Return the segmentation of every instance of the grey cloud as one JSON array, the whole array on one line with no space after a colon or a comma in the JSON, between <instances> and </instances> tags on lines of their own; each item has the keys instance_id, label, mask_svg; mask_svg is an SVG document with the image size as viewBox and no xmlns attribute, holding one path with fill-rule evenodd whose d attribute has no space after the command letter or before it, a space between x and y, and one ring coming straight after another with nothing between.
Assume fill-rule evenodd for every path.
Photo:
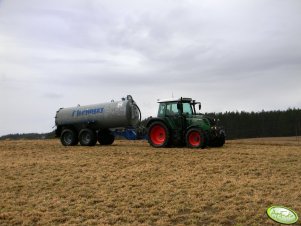
<instances>
[{"instance_id":1,"label":"grey cloud","mask_svg":"<svg viewBox=\"0 0 301 226\"><path fill-rule=\"evenodd\" d=\"M59 99L63 97L63 95L59 93L54 93L48 92L50 93L46 93L42 96L50 99Z\"/></svg>"}]
</instances>

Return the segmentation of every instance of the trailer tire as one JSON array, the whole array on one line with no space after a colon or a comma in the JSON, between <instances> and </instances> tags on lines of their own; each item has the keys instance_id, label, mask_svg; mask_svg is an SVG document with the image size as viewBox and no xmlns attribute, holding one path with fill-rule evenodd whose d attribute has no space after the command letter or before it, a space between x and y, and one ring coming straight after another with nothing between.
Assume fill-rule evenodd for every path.
<instances>
[{"instance_id":1,"label":"trailer tire","mask_svg":"<svg viewBox=\"0 0 301 226\"><path fill-rule=\"evenodd\" d=\"M73 146L78 144L78 138L76 132L70 129L64 129L61 134L60 138L61 142L64 146Z\"/></svg>"},{"instance_id":2,"label":"trailer tire","mask_svg":"<svg viewBox=\"0 0 301 226\"><path fill-rule=\"evenodd\" d=\"M98 133L98 138L97 136L98 142L102 145L109 145L113 144L113 143L115 139L114 134L113 136L109 130L100 130Z\"/></svg>"},{"instance_id":3,"label":"trailer tire","mask_svg":"<svg viewBox=\"0 0 301 226\"><path fill-rule=\"evenodd\" d=\"M95 145L97 141L96 134L93 130L89 129L82 129L80 132L79 137L79 141L82 146L93 146Z\"/></svg>"},{"instance_id":4,"label":"trailer tire","mask_svg":"<svg viewBox=\"0 0 301 226\"><path fill-rule=\"evenodd\" d=\"M149 126L148 133L148 141L150 145L157 148L168 147L170 139L170 133L166 125L162 122L154 122Z\"/></svg>"},{"instance_id":5,"label":"trailer tire","mask_svg":"<svg viewBox=\"0 0 301 226\"><path fill-rule=\"evenodd\" d=\"M186 141L187 147L192 148L205 148L207 143L206 139L206 135L205 134L201 129L197 128L192 128L188 130L186 134Z\"/></svg>"}]
</instances>

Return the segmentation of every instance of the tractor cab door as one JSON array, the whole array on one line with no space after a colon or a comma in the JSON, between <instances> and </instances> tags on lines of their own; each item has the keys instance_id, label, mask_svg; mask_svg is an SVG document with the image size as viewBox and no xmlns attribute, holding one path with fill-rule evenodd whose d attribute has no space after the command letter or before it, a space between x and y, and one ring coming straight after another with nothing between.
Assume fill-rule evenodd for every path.
<instances>
[{"instance_id":1,"label":"tractor cab door","mask_svg":"<svg viewBox=\"0 0 301 226\"><path fill-rule=\"evenodd\" d=\"M186 122L185 116L184 118L182 114L182 110L181 106L179 109L179 103L175 102L169 102L171 103L166 103L165 120L166 120L171 131L173 142L175 144L179 144L182 142L183 138L184 131L185 125L185 120Z\"/></svg>"},{"instance_id":2,"label":"tractor cab door","mask_svg":"<svg viewBox=\"0 0 301 226\"><path fill-rule=\"evenodd\" d=\"M170 130L173 130L182 128L181 117L180 117L182 114L177 102L163 102L165 103L160 103L159 107L158 116L159 118L163 118Z\"/></svg>"}]
</instances>

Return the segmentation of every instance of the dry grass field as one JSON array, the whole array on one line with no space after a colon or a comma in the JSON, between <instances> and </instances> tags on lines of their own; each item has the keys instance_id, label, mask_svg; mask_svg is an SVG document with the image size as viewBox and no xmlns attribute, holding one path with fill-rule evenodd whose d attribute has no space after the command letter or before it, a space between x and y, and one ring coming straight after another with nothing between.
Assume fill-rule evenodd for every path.
<instances>
[{"instance_id":1,"label":"dry grass field","mask_svg":"<svg viewBox=\"0 0 301 226\"><path fill-rule=\"evenodd\" d=\"M282 205L293 208L301 218L301 145L293 138L275 138L273 139L257 139L228 141L224 147L195 150L183 148L153 149L144 141L117 141L111 146L79 147L63 147L58 140L30 141L0 141L0 225L207 225L278 225L266 216L266 209L272 205ZM301 225L299 220L295 225Z\"/></svg>"}]
</instances>

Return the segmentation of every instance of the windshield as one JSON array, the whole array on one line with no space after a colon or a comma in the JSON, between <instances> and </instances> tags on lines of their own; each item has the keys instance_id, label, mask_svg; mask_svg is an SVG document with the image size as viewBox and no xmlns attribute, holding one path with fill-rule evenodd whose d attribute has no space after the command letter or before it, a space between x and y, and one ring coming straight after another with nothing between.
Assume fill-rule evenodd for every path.
<instances>
[{"instance_id":1,"label":"windshield","mask_svg":"<svg viewBox=\"0 0 301 226\"><path fill-rule=\"evenodd\" d=\"M185 114L192 115L192 109L190 103L183 103L183 113Z\"/></svg>"},{"instance_id":2,"label":"windshield","mask_svg":"<svg viewBox=\"0 0 301 226\"><path fill-rule=\"evenodd\" d=\"M179 115L179 111L176 102L171 102L169 103L160 103L158 113L158 117L170 116L174 116ZM183 103L183 114L190 115L194 114L193 113L192 108L190 103Z\"/></svg>"},{"instance_id":3,"label":"windshield","mask_svg":"<svg viewBox=\"0 0 301 226\"><path fill-rule=\"evenodd\" d=\"M170 102L172 103L161 103L159 106L158 116L160 117L165 116L174 116L179 114L177 106L177 103Z\"/></svg>"}]
</instances>

